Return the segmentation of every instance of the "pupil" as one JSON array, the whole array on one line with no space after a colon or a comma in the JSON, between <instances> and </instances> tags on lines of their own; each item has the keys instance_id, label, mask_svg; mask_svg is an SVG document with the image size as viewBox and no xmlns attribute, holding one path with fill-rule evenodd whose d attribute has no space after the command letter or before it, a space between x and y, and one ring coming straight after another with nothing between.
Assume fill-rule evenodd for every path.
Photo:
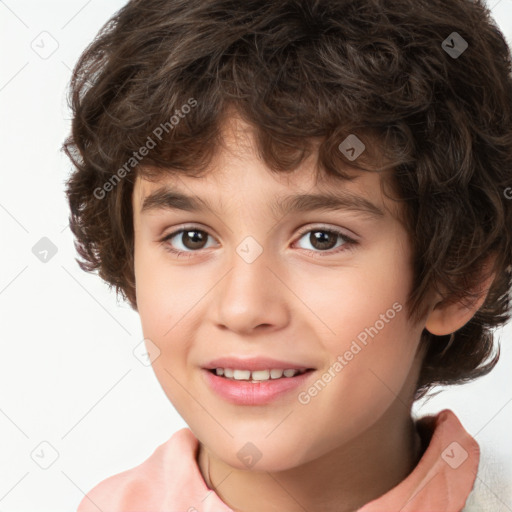
<instances>
[{"instance_id":1,"label":"pupil","mask_svg":"<svg viewBox=\"0 0 512 512\"><path fill-rule=\"evenodd\" d=\"M192 242L191 243L192 247L187 247L190 248L197 248L197 244L201 245L201 243L205 241L201 239L203 238L201 234L198 236L193 236L193 234L197 233L201 233L201 232L197 230L192 230L194 231L188 231L184 232L184 236L185 234L187 239ZM186 243L184 245L188 246Z\"/></svg>"},{"instance_id":2,"label":"pupil","mask_svg":"<svg viewBox=\"0 0 512 512\"><path fill-rule=\"evenodd\" d=\"M336 240L336 236L332 237L332 233L325 231L313 231L310 236L310 240L313 246L320 249L329 249L335 246ZM328 239L330 236L333 240L329 243ZM320 244L320 247L317 247L316 244Z\"/></svg>"}]
</instances>

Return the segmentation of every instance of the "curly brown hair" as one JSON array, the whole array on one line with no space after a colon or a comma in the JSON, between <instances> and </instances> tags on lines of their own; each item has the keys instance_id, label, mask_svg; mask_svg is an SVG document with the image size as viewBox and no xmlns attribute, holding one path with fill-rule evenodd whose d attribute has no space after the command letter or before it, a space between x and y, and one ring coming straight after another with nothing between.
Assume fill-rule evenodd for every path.
<instances>
[{"instance_id":1,"label":"curly brown hair","mask_svg":"<svg viewBox=\"0 0 512 512\"><path fill-rule=\"evenodd\" d=\"M392 169L392 187L402 206L401 219L408 231L413 252L414 283L406 307L410 317L420 318L427 291L434 289L442 292L446 303L470 301L481 280L485 261L494 254L494 280L484 303L469 322L450 336L435 336L424 329L422 339L426 353L414 398L422 397L435 385L461 383L488 373L498 361L500 348L494 353L493 330L510 319L512 244L512 182L512 79L510 50L483 0L242 0L132 0L109 20L81 56L73 72L69 98L73 113L71 134L62 147L76 167L67 182L66 192L71 210L70 223L83 271L95 271L137 310L135 295L132 193L137 175L150 179L167 172L201 176L219 147L219 131L231 105L253 128L259 154L272 172L292 172L313 150L313 141L318 141L318 166L330 176L351 179L345 168L380 171ZM338 146L349 134L355 134L368 148L356 161L348 160Z\"/></svg>"}]
</instances>

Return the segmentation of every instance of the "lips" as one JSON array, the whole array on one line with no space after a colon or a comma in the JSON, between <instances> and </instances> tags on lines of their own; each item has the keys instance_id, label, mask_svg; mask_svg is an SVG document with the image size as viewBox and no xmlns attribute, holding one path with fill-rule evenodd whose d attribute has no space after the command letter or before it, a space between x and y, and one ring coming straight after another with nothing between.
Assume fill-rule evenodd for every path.
<instances>
[{"instance_id":1,"label":"lips","mask_svg":"<svg viewBox=\"0 0 512 512\"><path fill-rule=\"evenodd\" d=\"M315 368L292 360L280 360L263 357L241 358L224 357L210 361L202 369L202 375L209 388L218 396L224 400L237 405L252 406L268 405L279 398L288 395L298 388L305 385L315 374ZM253 380L254 375L273 371L277 377L277 372L282 372L281 377L262 380ZM223 375L225 369L229 369L229 376L233 371L233 377L246 377L248 373L250 380L230 378ZM285 370L290 374L289 378L284 375ZM218 369L224 369L218 373Z\"/></svg>"}]
</instances>

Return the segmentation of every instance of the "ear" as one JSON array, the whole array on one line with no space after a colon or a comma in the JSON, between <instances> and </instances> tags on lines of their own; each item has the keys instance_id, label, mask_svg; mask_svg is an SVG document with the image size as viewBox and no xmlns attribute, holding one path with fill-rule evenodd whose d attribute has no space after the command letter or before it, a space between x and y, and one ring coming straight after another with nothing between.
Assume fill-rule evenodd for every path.
<instances>
[{"instance_id":1,"label":"ear","mask_svg":"<svg viewBox=\"0 0 512 512\"><path fill-rule=\"evenodd\" d=\"M496 258L493 255L486 260L481 273L482 277L480 284L479 289L475 290L477 296L471 305L458 303L445 304L439 294L436 294L435 304L429 314L426 321L425 327L430 333L438 336L451 334L461 328L471 319L484 303L495 277L495 273L488 274L489 270L492 266Z\"/></svg>"}]
</instances>

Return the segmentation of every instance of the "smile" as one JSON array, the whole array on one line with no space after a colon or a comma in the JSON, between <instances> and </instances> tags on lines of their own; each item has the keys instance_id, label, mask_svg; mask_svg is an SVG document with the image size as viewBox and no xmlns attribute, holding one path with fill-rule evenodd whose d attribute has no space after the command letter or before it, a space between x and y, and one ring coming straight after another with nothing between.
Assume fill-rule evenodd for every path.
<instances>
[{"instance_id":1,"label":"smile","mask_svg":"<svg viewBox=\"0 0 512 512\"><path fill-rule=\"evenodd\" d=\"M246 370L227 368L216 368L211 370L213 374L213 371L217 376L221 376L228 379L240 381L249 381L253 383L277 379L294 377L307 371L307 369L278 369Z\"/></svg>"},{"instance_id":2,"label":"smile","mask_svg":"<svg viewBox=\"0 0 512 512\"><path fill-rule=\"evenodd\" d=\"M311 369L263 370L239 370L227 368L216 368L214 369L202 369L202 374L207 386L215 395L223 400L236 405L252 406L267 405L281 397L285 398L293 392L299 393L301 387L305 388L308 381L315 372ZM218 376L217 372L224 373Z\"/></svg>"}]
</instances>

